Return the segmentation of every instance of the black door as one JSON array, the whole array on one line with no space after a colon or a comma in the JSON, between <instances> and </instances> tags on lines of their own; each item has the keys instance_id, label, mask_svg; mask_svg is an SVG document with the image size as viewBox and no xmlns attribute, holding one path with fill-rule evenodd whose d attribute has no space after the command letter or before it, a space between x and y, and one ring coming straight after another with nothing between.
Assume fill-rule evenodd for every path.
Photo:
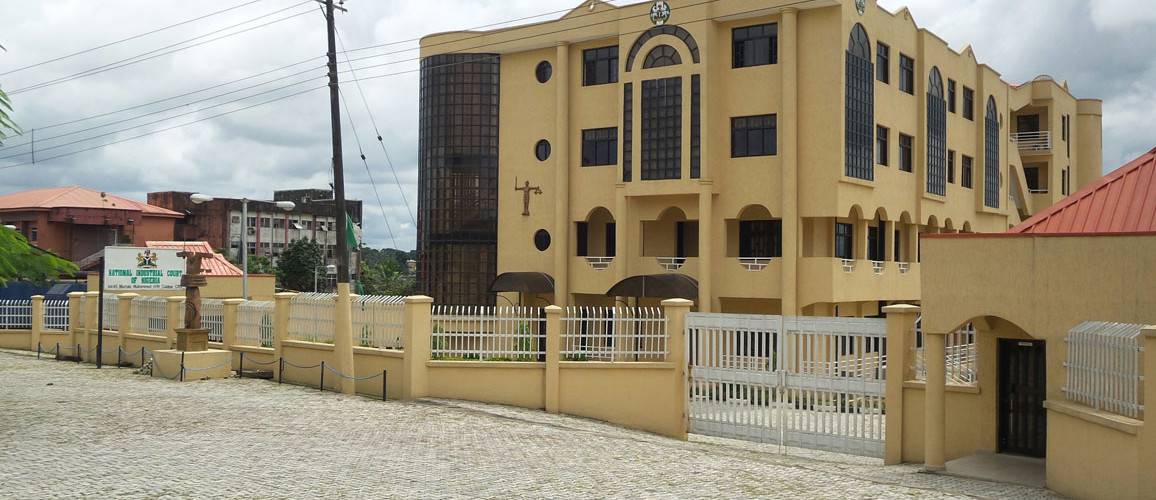
<instances>
[{"instance_id":1,"label":"black door","mask_svg":"<svg viewBox=\"0 0 1156 500\"><path fill-rule=\"evenodd\" d=\"M1046 453L1046 412L1043 405L1046 393L1046 351L1044 342L1036 341L1001 340L999 352L999 452L1021 454L1036 457L1044 457Z\"/></svg>"}]
</instances>

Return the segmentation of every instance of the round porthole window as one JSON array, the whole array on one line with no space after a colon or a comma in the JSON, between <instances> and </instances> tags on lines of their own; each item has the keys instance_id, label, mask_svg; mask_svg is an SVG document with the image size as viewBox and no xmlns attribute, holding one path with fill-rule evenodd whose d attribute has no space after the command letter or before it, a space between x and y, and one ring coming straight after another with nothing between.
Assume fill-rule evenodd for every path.
<instances>
[{"instance_id":1,"label":"round porthole window","mask_svg":"<svg viewBox=\"0 0 1156 500\"><path fill-rule=\"evenodd\" d=\"M538 142L535 147L535 154L536 158L540 161L544 161L548 160L551 154L551 146L548 141L543 139Z\"/></svg>"},{"instance_id":2,"label":"round porthole window","mask_svg":"<svg viewBox=\"0 0 1156 500\"><path fill-rule=\"evenodd\" d=\"M535 71L537 80L538 82L543 84L548 82L552 76L552 65L547 61L541 61L537 66Z\"/></svg>"},{"instance_id":3,"label":"round porthole window","mask_svg":"<svg viewBox=\"0 0 1156 500\"><path fill-rule=\"evenodd\" d=\"M551 237L548 231L541 229L535 233L534 238L534 243L536 247L539 251L546 251L550 247L551 241Z\"/></svg>"}]
</instances>

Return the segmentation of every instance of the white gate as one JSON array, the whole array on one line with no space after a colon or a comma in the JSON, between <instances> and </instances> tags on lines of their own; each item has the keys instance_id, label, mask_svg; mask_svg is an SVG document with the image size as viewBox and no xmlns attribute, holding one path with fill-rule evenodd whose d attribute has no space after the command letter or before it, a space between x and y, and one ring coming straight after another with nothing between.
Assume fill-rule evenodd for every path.
<instances>
[{"instance_id":1,"label":"white gate","mask_svg":"<svg viewBox=\"0 0 1156 500\"><path fill-rule=\"evenodd\" d=\"M882 319L795 317L691 313L687 319L690 432L703 434L882 458L885 432L884 401L886 378L886 322Z\"/></svg>"}]
</instances>

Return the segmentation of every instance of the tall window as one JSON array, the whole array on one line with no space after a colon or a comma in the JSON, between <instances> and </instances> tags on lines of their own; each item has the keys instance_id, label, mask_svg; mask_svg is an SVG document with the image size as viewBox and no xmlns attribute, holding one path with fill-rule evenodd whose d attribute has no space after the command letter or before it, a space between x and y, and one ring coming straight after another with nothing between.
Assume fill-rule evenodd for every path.
<instances>
[{"instance_id":1,"label":"tall window","mask_svg":"<svg viewBox=\"0 0 1156 500\"><path fill-rule=\"evenodd\" d=\"M882 126L877 126L876 133L876 150L875 155L877 164L885 166L889 165L889 129Z\"/></svg>"},{"instance_id":2,"label":"tall window","mask_svg":"<svg viewBox=\"0 0 1156 500\"><path fill-rule=\"evenodd\" d=\"M614 83L618 82L619 46L606 47L584 50L583 55L584 60L583 71L583 85L588 86Z\"/></svg>"},{"instance_id":3,"label":"tall window","mask_svg":"<svg viewBox=\"0 0 1156 500\"><path fill-rule=\"evenodd\" d=\"M929 77L927 100L927 192L942 196L946 195L946 153L947 149L946 118L946 103L944 96L943 79L937 67L932 67Z\"/></svg>"},{"instance_id":4,"label":"tall window","mask_svg":"<svg viewBox=\"0 0 1156 500\"><path fill-rule=\"evenodd\" d=\"M739 221L739 256L743 258L770 258L782 256L782 220L762 220L746 221Z\"/></svg>"},{"instance_id":5,"label":"tall window","mask_svg":"<svg viewBox=\"0 0 1156 500\"><path fill-rule=\"evenodd\" d=\"M732 42L733 68L740 68L772 64L777 64L778 35L777 24L773 23L736 28L732 32Z\"/></svg>"},{"instance_id":6,"label":"tall window","mask_svg":"<svg viewBox=\"0 0 1156 500\"><path fill-rule=\"evenodd\" d=\"M900 90L909 94L914 95L914 59L904 54L900 54L900 71L899 88Z\"/></svg>"},{"instance_id":7,"label":"tall window","mask_svg":"<svg viewBox=\"0 0 1156 500\"><path fill-rule=\"evenodd\" d=\"M876 64L876 77L878 81L886 84L889 83L890 61L890 49L888 45L879 42L877 43Z\"/></svg>"},{"instance_id":8,"label":"tall window","mask_svg":"<svg viewBox=\"0 0 1156 500\"><path fill-rule=\"evenodd\" d=\"M885 222L881 220L876 223L877 225L868 227L868 260L875 261L885 261L885 255L886 244L884 236Z\"/></svg>"},{"instance_id":9,"label":"tall window","mask_svg":"<svg viewBox=\"0 0 1156 500\"><path fill-rule=\"evenodd\" d=\"M633 84L627 82L624 86L623 117L623 135L622 174L624 183L632 181L633 151Z\"/></svg>"},{"instance_id":10,"label":"tall window","mask_svg":"<svg viewBox=\"0 0 1156 500\"><path fill-rule=\"evenodd\" d=\"M985 190L985 206L992 208L1000 208L1000 158L999 131L1000 127L998 111L994 97L990 96L987 102L985 121L985 150L984 154L985 168L985 180L984 184Z\"/></svg>"},{"instance_id":11,"label":"tall window","mask_svg":"<svg viewBox=\"0 0 1156 500\"><path fill-rule=\"evenodd\" d=\"M948 111L951 113L957 113L957 96L956 83L953 79L948 79L948 89L947 87L948 95Z\"/></svg>"},{"instance_id":12,"label":"tall window","mask_svg":"<svg viewBox=\"0 0 1156 500\"><path fill-rule=\"evenodd\" d=\"M899 134L900 170L906 172L913 172L913 137L903 134Z\"/></svg>"},{"instance_id":13,"label":"tall window","mask_svg":"<svg viewBox=\"0 0 1156 500\"><path fill-rule=\"evenodd\" d=\"M965 119L974 120L974 91L964 85L963 89L962 110L962 114Z\"/></svg>"},{"instance_id":14,"label":"tall window","mask_svg":"<svg viewBox=\"0 0 1156 500\"><path fill-rule=\"evenodd\" d=\"M582 166L592 166L613 165L617 164L617 154L618 128L607 128L583 130L582 155Z\"/></svg>"},{"instance_id":15,"label":"tall window","mask_svg":"<svg viewBox=\"0 0 1156 500\"><path fill-rule=\"evenodd\" d=\"M947 180L949 184L953 184L956 182L955 179L955 160L956 152L953 150L948 150L947 155Z\"/></svg>"},{"instance_id":16,"label":"tall window","mask_svg":"<svg viewBox=\"0 0 1156 500\"><path fill-rule=\"evenodd\" d=\"M854 258L853 229L853 224L847 223L835 223L835 257L849 260Z\"/></svg>"},{"instance_id":17,"label":"tall window","mask_svg":"<svg viewBox=\"0 0 1156 500\"><path fill-rule=\"evenodd\" d=\"M970 189L973 187L973 158L966 155L961 156L961 174L960 183L962 187Z\"/></svg>"},{"instance_id":18,"label":"tall window","mask_svg":"<svg viewBox=\"0 0 1156 500\"><path fill-rule=\"evenodd\" d=\"M766 115L732 118L731 151L732 158L756 156L768 156L777 154L777 115Z\"/></svg>"},{"instance_id":19,"label":"tall window","mask_svg":"<svg viewBox=\"0 0 1156 500\"><path fill-rule=\"evenodd\" d=\"M856 24L851 30L846 58L845 77L846 82L845 113L845 176L867 180L873 180L873 139L874 125L874 76L869 39L865 30L861 24Z\"/></svg>"},{"instance_id":20,"label":"tall window","mask_svg":"<svg viewBox=\"0 0 1156 500\"><path fill-rule=\"evenodd\" d=\"M642 180L675 179L681 178L681 150L682 77L642 81L642 168L641 176Z\"/></svg>"}]
</instances>

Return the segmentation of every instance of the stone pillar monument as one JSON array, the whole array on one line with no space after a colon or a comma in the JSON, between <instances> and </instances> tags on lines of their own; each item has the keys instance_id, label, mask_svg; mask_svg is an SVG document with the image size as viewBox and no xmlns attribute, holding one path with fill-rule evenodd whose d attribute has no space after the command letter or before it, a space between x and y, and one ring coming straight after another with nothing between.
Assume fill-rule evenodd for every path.
<instances>
[{"instance_id":1,"label":"stone pillar monument","mask_svg":"<svg viewBox=\"0 0 1156 500\"><path fill-rule=\"evenodd\" d=\"M180 283L185 287L185 304L184 327L176 329L177 337L176 350L198 352L208 350L208 335L210 330L202 327L201 314L201 295L200 288L207 285L207 279L202 270L202 260L214 256L211 254L184 251L176 254L186 259L186 271Z\"/></svg>"}]
</instances>

